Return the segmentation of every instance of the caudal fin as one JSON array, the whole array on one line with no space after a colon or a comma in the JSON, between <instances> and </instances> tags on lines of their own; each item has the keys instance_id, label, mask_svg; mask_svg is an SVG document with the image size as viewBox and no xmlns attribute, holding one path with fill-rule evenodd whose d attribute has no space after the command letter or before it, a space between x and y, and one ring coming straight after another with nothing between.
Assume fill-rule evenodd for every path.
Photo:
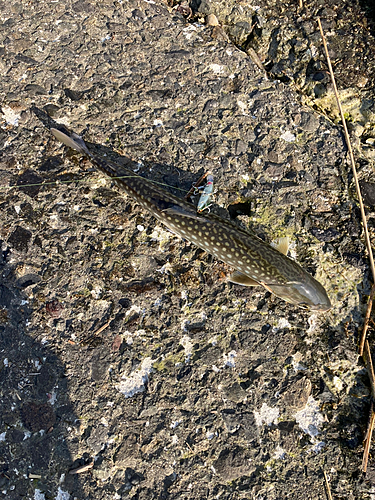
<instances>
[{"instance_id":1,"label":"caudal fin","mask_svg":"<svg viewBox=\"0 0 375 500\"><path fill-rule=\"evenodd\" d=\"M81 137L74 133L70 137L61 131L54 128L50 128L51 132L54 136L54 137L67 146L79 152L84 155L91 156L91 155L86 145Z\"/></svg>"}]
</instances>

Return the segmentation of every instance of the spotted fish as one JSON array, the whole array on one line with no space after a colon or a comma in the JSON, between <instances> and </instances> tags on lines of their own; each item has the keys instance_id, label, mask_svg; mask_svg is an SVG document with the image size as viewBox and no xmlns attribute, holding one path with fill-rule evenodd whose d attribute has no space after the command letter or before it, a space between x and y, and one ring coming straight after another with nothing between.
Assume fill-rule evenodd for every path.
<instances>
[{"instance_id":1,"label":"spotted fish","mask_svg":"<svg viewBox=\"0 0 375 500\"><path fill-rule=\"evenodd\" d=\"M328 311L332 306L323 286L291 259L286 256L288 246L286 240L282 240L279 247L275 248L235 224L216 215L199 213L194 205L169 193L165 189L125 168L91 153L80 136L74 133L69 136L59 130L52 128L51 132L59 141L89 158L101 171L110 176L120 189L135 199L144 208L148 210L162 223L179 236L193 243L200 248L213 255L235 269L229 280L240 285L251 286L261 285L270 292L290 303L306 309L317 311Z\"/></svg>"}]
</instances>

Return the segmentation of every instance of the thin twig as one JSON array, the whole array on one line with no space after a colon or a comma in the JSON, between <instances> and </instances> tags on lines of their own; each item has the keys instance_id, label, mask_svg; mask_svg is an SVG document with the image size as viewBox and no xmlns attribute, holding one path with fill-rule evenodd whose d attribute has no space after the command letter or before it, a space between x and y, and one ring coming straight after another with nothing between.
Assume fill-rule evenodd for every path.
<instances>
[{"instance_id":1,"label":"thin twig","mask_svg":"<svg viewBox=\"0 0 375 500\"><path fill-rule=\"evenodd\" d=\"M325 471L326 470L323 470L324 478L325 478L325 482L327 493L328 498L329 500L333 500L329 483L327 475Z\"/></svg>"},{"instance_id":2,"label":"thin twig","mask_svg":"<svg viewBox=\"0 0 375 500\"><path fill-rule=\"evenodd\" d=\"M374 283L375 283L375 266L367 224L366 216L362 199L355 163L353 152L349 135L344 115L338 93L334 76L330 59L326 42L320 19L318 16L318 23L322 38L330 74L341 118L344 130L345 138L349 153L357 195L359 202L367 249Z\"/></svg>"},{"instance_id":3,"label":"thin twig","mask_svg":"<svg viewBox=\"0 0 375 500\"><path fill-rule=\"evenodd\" d=\"M362 471L365 473L367 469L368 460L371 444L372 436L375 420L375 414L373 404L375 397L375 377L371 354L369 344L367 340L365 340L364 358L365 358L367 369L369 376L372 394L372 398L370 414L369 423L366 435L365 441L365 445L362 464Z\"/></svg>"},{"instance_id":4,"label":"thin twig","mask_svg":"<svg viewBox=\"0 0 375 500\"><path fill-rule=\"evenodd\" d=\"M371 404L370 417L367 431L365 441L365 446L363 455L362 466L362 472L366 473L371 442L373 430L375 422L375 414L373 405L373 401Z\"/></svg>"},{"instance_id":5,"label":"thin twig","mask_svg":"<svg viewBox=\"0 0 375 500\"><path fill-rule=\"evenodd\" d=\"M96 336L94 335L99 335L101 332L107 328L112 320L109 320L109 321L99 328L93 335Z\"/></svg>"},{"instance_id":6,"label":"thin twig","mask_svg":"<svg viewBox=\"0 0 375 500\"><path fill-rule=\"evenodd\" d=\"M363 357L363 352L365 343L366 335L369 324L373 301L375 297L375 282L372 286L371 292L369 297L368 302L365 318L363 328L358 350L359 350L359 355Z\"/></svg>"},{"instance_id":7,"label":"thin twig","mask_svg":"<svg viewBox=\"0 0 375 500\"><path fill-rule=\"evenodd\" d=\"M366 367L368 372L372 393L372 397L374 401L375 399L375 375L373 366L371 353L368 341L366 339L365 344L365 350L364 355L366 363Z\"/></svg>"},{"instance_id":8,"label":"thin twig","mask_svg":"<svg viewBox=\"0 0 375 500\"><path fill-rule=\"evenodd\" d=\"M91 469L92 469L94 465L94 461L92 461L92 462L74 469L69 470L69 474L74 475L74 474L78 474L86 472Z\"/></svg>"}]
</instances>

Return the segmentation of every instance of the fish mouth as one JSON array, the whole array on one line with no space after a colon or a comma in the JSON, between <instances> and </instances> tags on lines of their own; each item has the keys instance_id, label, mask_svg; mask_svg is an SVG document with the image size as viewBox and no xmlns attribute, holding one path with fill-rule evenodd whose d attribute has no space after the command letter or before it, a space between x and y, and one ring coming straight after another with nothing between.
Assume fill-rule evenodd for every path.
<instances>
[{"instance_id":1,"label":"fish mouth","mask_svg":"<svg viewBox=\"0 0 375 500\"><path fill-rule=\"evenodd\" d=\"M326 303L316 304L300 303L297 305L303 309L308 310L319 312L325 312L329 311L332 307L332 305L330 301Z\"/></svg>"}]
</instances>

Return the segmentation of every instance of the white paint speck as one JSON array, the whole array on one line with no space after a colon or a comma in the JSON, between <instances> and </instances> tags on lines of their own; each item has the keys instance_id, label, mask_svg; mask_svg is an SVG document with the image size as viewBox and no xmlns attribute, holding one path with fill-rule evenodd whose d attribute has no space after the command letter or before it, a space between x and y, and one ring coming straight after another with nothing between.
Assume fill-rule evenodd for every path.
<instances>
[{"instance_id":1,"label":"white paint speck","mask_svg":"<svg viewBox=\"0 0 375 500\"><path fill-rule=\"evenodd\" d=\"M247 108L247 104L239 100L238 99L237 104L241 111L243 115L247 116L247 112L246 114Z\"/></svg>"},{"instance_id":2,"label":"white paint speck","mask_svg":"<svg viewBox=\"0 0 375 500\"><path fill-rule=\"evenodd\" d=\"M279 318L279 319L276 326L272 328L272 333L276 333L281 329L288 328L292 327L286 318Z\"/></svg>"},{"instance_id":3,"label":"white paint speck","mask_svg":"<svg viewBox=\"0 0 375 500\"><path fill-rule=\"evenodd\" d=\"M91 291L92 298L93 297L95 299L99 299L102 293L102 291L101 287L97 286Z\"/></svg>"},{"instance_id":4,"label":"white paint speck","mask_svg":"<svg viewBox=\"0 0 375 500\"><path fill-rule=\"evenodd\" d=\"M231 368L234 368L235 366L235 357L237 357L237 355L236 351L232 350L227 354L223 354L224 362L223 366L227 366Z\"/></svg>"},{"instance_id":5,"label":"white paint speck","mask_svg":"<svg viewBox=\"0 0 375 500\"><path fill-rule=\"evenodd\" d=\"M192 24L189 25L189 26L183 29L183 32L186 39L189 40L192 38L193 34L193 32L196 32L197 30L197 28Z\"/></svg>"},{"instance_id":6,"label":"white paint speck","mask_svg":"<svg viewBox=\"0 0 375 500\"><path fill-rule=\"evenodd\" d=\"M308 318L309 327L306 332L309 335L313 334L317 328L318 326L318 315L315 313Z\"/></svg>"},{"instance_id":7,"label":"white paint speck","mask_svg":"<svg viewBox=\"0 0 375 500\"><path fill-rule=\"evenodd\" d=\"M292 364L293 368L296 373L299 371L305 371L306 369L306 367L302 364L299 362L302 360L302 356L301 353L298 352L293 355L292 356Z\"/></svg>"},{"instance_id":8,"label":"white paint speck","mask_svg":"<svg viewBox=\"0 0 375 500\"><path fill-rule=\"evenodd\" d=\"M284 451L278 444L274 452L274 458L277 459L285 459L286 455L285 449Z\"/></svg>"},{"instance_id":9,"label":"white paint speck","mask_svg":"<svg viewBox=\"0 0 375 500\"><path fill-rule=\"evenodd\" d=\"M259 411L254 411L255 420L256 424L259 428L263 423L270 426L272 423L277 424L277 420L279 416L279 409L276 407L270 407L265 403L264 403Z\"/></svg>"},{"instance_id":10,"label":"white paint speck","mask_svg":"<svg viewBox=\"0 0 375 500\"><path fill-rule=\"evenodd\" d=\"M296 140L296 136L292 133L290 131L286 131L279 137L282 139L287 142L294 142Z\"/></svg>"},{"instance_id":11,"label":"white paint speck","mask_svg":"<svg viewBox=\"0 0 375 500\"><path fill-rule=\"evenodd\" d=\"M104 427L108 427L109 423L108 425L108 420L103 416L100 421L101 423Z\"/></svg>"},{"instance_id":12,"label":"white paint speck","mask_svg":"<svg viewBox=\"0 0 375 500\"><path fill-rule=\"evenodd\" d=\"M7 124L10 125L17 127L18 126L18 122L21 116L20 114L14 111L11 107L8 106L4 106L1 108L4 116L4 118Z\"/></svg>"},{"instance_id":13,"label":"white paint speck","mask_svg":"<svg viewBox=\"0 0 375 500\"><path fill-rule=\"evenodd\" d=\"M69 500L70 498L70 494L67 492L62 490L60 486L58 489L58 492L55 500Z\"/></svg>"},{"instance_id":14,"label":"white paint speck","mask_svg":"<svg viewBox=\"0 0 375 500\"><path fill-rule=\"evenodd\" d=\"M343 390L344 386L344 385L340 378L336 376L334 376L333 380L333 384L337 391L340 392Z\"/></svg>"},{"instance_id":15,"label":"white paint speck","mask_svg":"<svg viewBox=\"0 0 375 500\"><path fill-rule=\"evenodd\" d=\"M152 365L154 361L151 357L146 357L142 362L140 367L132 372L128 377L124 376L122 377L123 379L115 388L120 391L127 398L131 397L136 394L144 391L146 382L148 381L149 374L152 372Z\"/></svg>"},{"instance_id":16,"label":"white paint speck","mask_svg":"<svg viewBox=\"0 0 375 500\"><path fill-rule=\"evenodd\" d=\"M325 442L323 441L319 441L312 447L307 451L310 452L319 453L325 446Z\"/></svg>"},{"instance_id":17,"label":"white paint speck","mask_svg":"<svg viewBox=\"0 0 375 500\"><path fill-rule=\"evenodd\" d=\"M9 365L9 363L8 358L4 358L3 362L5 367L8 367Z\"/></svg>"},{"instance_id":18,"label":"white paint speck","mask_svg":"<svg viewBox=\"0 0 375 500\"><path fill-rule=\"evenodd\" d=\"M301 429L312 438L315 440L316 436L320 433L320 428L324 422L324 418L320 411L319 406L312 396L309 396L308 400L304 408L298 412L294 416L296 421Z\"/></svg>"},{"instance_id":19,"label":"white paint speck","mask_svg":"<svg viewBox=\"0 0 375 500\"><path fill-rule=\"evenodd\" d=\"M34 500L45 500L45 496L44 493L40 492L42 491L38 489L35 489L34 494Z\"/></svg>"},{"instance_id":20,"label":"white paint speck","mask_svg":"<svg viewBox=\"0 0 375 500\"><path fill-rule=\"evenodd\" d=\"M6 432L4 432L0 434L0 442L3 441L5 441L6 436Z\"/></svg>"},{"instance_id":21,"label":"white paint speck","mask_svg":"<svg viewBox=\"0 0 375 500\"><path fill-rule=\"evenodd\" d=\"M38 371L40 370L42 366L39 360L37 359L38 360L34 360L33 363L35 367Z\"/></svg>"},{"instance_id":22,"label":"white paint speck","mask_svg":"<svg viewBox=\"0 0 375 500\"><path fill-rule=\"evenodd\" d=\"M216 74L223 74L224 72L224 66L217 64L210 64L210 69Z\"/></svg>"},{"instance_id":23,"label":"white paint speck","mask_svg":"<svg viewBox=\"0 0 375 500\"><path fill-rule=\"evenodd\" d=\"M137 225L137 229L141 232L143 232L145 229L146 228L142 225Z\"/></svg>"},{"instance_id":24,"label":"white paint speck","mask_svg":"<svg viewBox=\"0 0 375 500\"><path fill-rule=\"evenodd\" d=\"M206 439L211 440L215 437L215 433L211 431L207 431L206 434Z\"/></svg>"},{"instance_id":25,"label":"white paint speck","mask_svg":"<svg viewBox=\"0 0 375 500\"><path fill-rule=\"evenodd\" d=\"M191 339L189 336L185 335L180 340L180 344L184 347L185 353L185 362L189 362L193 352L193 342L192 344Z\"/></svg>"},{"instance_id":26,"label":"white paint speck","mask_svg":"<svg viewBox=\"0 0 375 500\"><path fill-rule=\"evenodd\" d=\"M142 310L139 306L134 305L126 312L126 316L132 315L134 313L139 314L143 311Z\"/></svg>"}]
</instances>

